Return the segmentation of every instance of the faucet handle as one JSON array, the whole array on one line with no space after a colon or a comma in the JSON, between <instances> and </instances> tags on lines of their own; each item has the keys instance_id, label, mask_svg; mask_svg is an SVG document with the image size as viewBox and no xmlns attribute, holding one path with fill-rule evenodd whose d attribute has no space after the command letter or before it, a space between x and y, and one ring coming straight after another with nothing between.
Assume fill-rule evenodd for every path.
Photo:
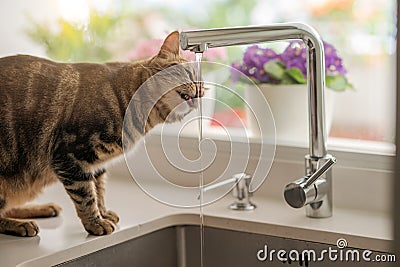
<instances>
[{"instance_id":1,"label":"faucet handle","mask_svg":"<svg viewBox=\"0 0 400 267\"><path fill-rule=\"evenodd\" d=\"M286 201L291 207L296 208L300 208L306 205L320 200L326 192L326 183L325 179L318 179L323 175L336 163L336 157L330 156L324 164L316 171L310 176L306 176L293 182L285 186L284 192L284 196Z\"/></svg>"},{"instance_id":2,"label":"faucet handle","mask_svg":"<svg viewBox=\"0 0 400 267\"><path fill-rule=\"evenodd\" d=\"M323 165L308 178L306 183L304 187L308 187L315 183L315 181L329 170L336 162L336 158L332 156L327 159L327 160Z\"/></svg>"}]
</instances>

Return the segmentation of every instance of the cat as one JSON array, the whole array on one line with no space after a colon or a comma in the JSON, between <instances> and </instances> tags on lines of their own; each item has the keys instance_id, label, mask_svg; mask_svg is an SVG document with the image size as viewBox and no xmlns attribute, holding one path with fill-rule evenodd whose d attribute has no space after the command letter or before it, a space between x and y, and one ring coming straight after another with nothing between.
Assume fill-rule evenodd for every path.
<instances>
[{"instance_id":1,"label":"cat","mask_svg":"<svg viewBox=\"0 0 400 267\"><path fill-rule=\"evenodd\" d=\"M122 139L123 123L130 100L139 87L156 74L173 66L178 66L187 61L179 55L179 33L176 31L167 36L158 54L148 59L124 63L118 62L101 64L95 63L59 63L33 56L21 55L0 58L0 233L30 237L39 234L39 227L34 221L20 220L41 217L58 216L62 209L56 204L52 203L42 205L22 206L26 202L33 200L45 187L57 181L61 182L74 204L77 214L87 232L94 235L105 235L113 232L119 220L117 213L106 209L104 201L106 171L105 166L108 162L123 154L124 146ZM179 120L196 107L198 98L203 96L202 84L194 81L195 74L194 69L186 67L174 75L185 77L189 82L180 85L167 92L158 86L150 86L141 94L129 114L133 123L130 130L130 141L134 144L157 124ZM149 99L157 98L147 117L142 111Z\"/></svg>"}]
</instances>

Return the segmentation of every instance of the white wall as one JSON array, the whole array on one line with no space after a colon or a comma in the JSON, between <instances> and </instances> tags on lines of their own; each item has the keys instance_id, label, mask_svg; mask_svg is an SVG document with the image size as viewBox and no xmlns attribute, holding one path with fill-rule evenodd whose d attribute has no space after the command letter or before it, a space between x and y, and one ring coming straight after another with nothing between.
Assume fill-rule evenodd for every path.
<instances>
[{"instance_id":1,"label":"white wall","mask_svg":"<svg viewBox=\"0 0 400 267\"><path fill-rule=\"evenodd\" d=\"M45 21L50 24L59 14L58 2L53 0L36 0L32 1L28 0L18 0L6 1L2 0L0 3L0 34L1 38L0 49L0 56L12 55L17 53L44 56L45 52L43 47L31 41L25 32L30 26L28 16L36 20Z\"/></svg>"}]
</instances>

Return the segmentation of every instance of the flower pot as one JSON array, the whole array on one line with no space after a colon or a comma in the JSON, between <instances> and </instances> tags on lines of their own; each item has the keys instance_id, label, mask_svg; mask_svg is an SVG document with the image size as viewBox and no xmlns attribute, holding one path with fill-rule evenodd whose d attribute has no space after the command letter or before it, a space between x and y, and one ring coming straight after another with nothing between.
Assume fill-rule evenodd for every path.
<instances>
[{"instance_id":1,"label":"flower pot","mask_svg":"<svg viewBox=\"0 0 400 267\"><path fill-rule=\"evenodd\" d=\"M265 124L260 120L255 119L261 117L267 112L267 108L264 101L260 101L260 94L253 91L259 89L269 105L274 118L276 131L276 139L277 143L287 143L306 144L308 141L308 100L307 85L300 84L298 85L281 85L261 84L257 86L248 86L245 91L245 97L248 105L246 109L247 115L248 128L250 128L252 135L256 137L260 135L260 130L264 131ZM333 105L334 96L332 90L325 90L325 121L328 134L332 123Z\"/></svg>"}]
</instances>

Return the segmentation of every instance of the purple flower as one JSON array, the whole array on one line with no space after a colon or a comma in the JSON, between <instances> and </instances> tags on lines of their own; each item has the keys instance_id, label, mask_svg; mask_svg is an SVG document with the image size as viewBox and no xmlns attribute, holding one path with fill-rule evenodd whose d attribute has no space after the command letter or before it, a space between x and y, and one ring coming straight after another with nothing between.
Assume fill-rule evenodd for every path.
<instances>
[{"instance_id":1,"label":"purple flower","mask_svg":"<svg viewBox=\"0 0 400 267\"><path fill-rule=\"evenodd\" d=\"M239 80L241 72L250 78L256 82L277 84L278 83L304 83L307 75L307 49L302 41L291 41L284 51L279 55L274 50L267 48L262 48L256 45L250 46L245 52L241 62L232 63L232 68L239 71L232 71L232 78L235 82ZM341 90L345 88L352 88L351 84L349 84L344 76L347 72L343 65L342 60L337 54L336 49L328 43L323 42L325 53L326 76L332 78L337 78L342 75L341 79L345 81L343 85L336 83L331 79L327 86L337 87L336 90ZM293 68L299 69L296 71L290 70Z\"/></svg>"},{"instance_id":2,"label":"purple flower","mask_svg":"<svg viewBox=\"0 0 400 267\"><path fill-rule=\"evenodd\" d=\"M306 61L307 53L306 49L304 45L301 41L291 41L288 46L283 52L281 55L282 62L283 62L287 69L294 67L298 68L303 74L305 78L306 77L307 69Z\"/></svg>"},{"instance_id":3,"label":"purple flower","mask_svg":"<svg viewBox=\"0 0 400 267\"><path fill-rule=\"evenodd\" d=\"M297 67L303 74L306 78L307 68L306 63L307 51L304 44L300 41L292 41L284 51L281 56L282 61L285 65L287 69L294 67ZM325 56L326 74L329 76L341 75L345 75L347 72L342 63L342 59L337 55L337 51L333 46L328 43L324 41L323 43L325 52Z\"/></svg>"},{"instance_id":4,"label":"purple flower","mask_svg":"<svg viewBox=\"0 0 400 267\"><path fill-rule=\"evenodd\" d=\"M344 76L347 72L342 63L342 59L337 55L337 52L335 48L331 45L325 42L324 43L325 56L326 74L329 76L334 76L339 74Z\"/></svg>"},{"instance_id":5,"label":"purple flower","mask_svg":"<svg viewBox=\"0 0 400 267\"><path fill-rule=\"evenodd\" d=\"M268 48L262 48L256 45L248 47L243 56L243 64L237 63L232 64L232 67L242 72L249 77L253 79L262 83L276 83L276 80L266 73L264 69L264 65L271 60L279 59L279 55L273 50Z\"/></svg>"}]
</instances>

